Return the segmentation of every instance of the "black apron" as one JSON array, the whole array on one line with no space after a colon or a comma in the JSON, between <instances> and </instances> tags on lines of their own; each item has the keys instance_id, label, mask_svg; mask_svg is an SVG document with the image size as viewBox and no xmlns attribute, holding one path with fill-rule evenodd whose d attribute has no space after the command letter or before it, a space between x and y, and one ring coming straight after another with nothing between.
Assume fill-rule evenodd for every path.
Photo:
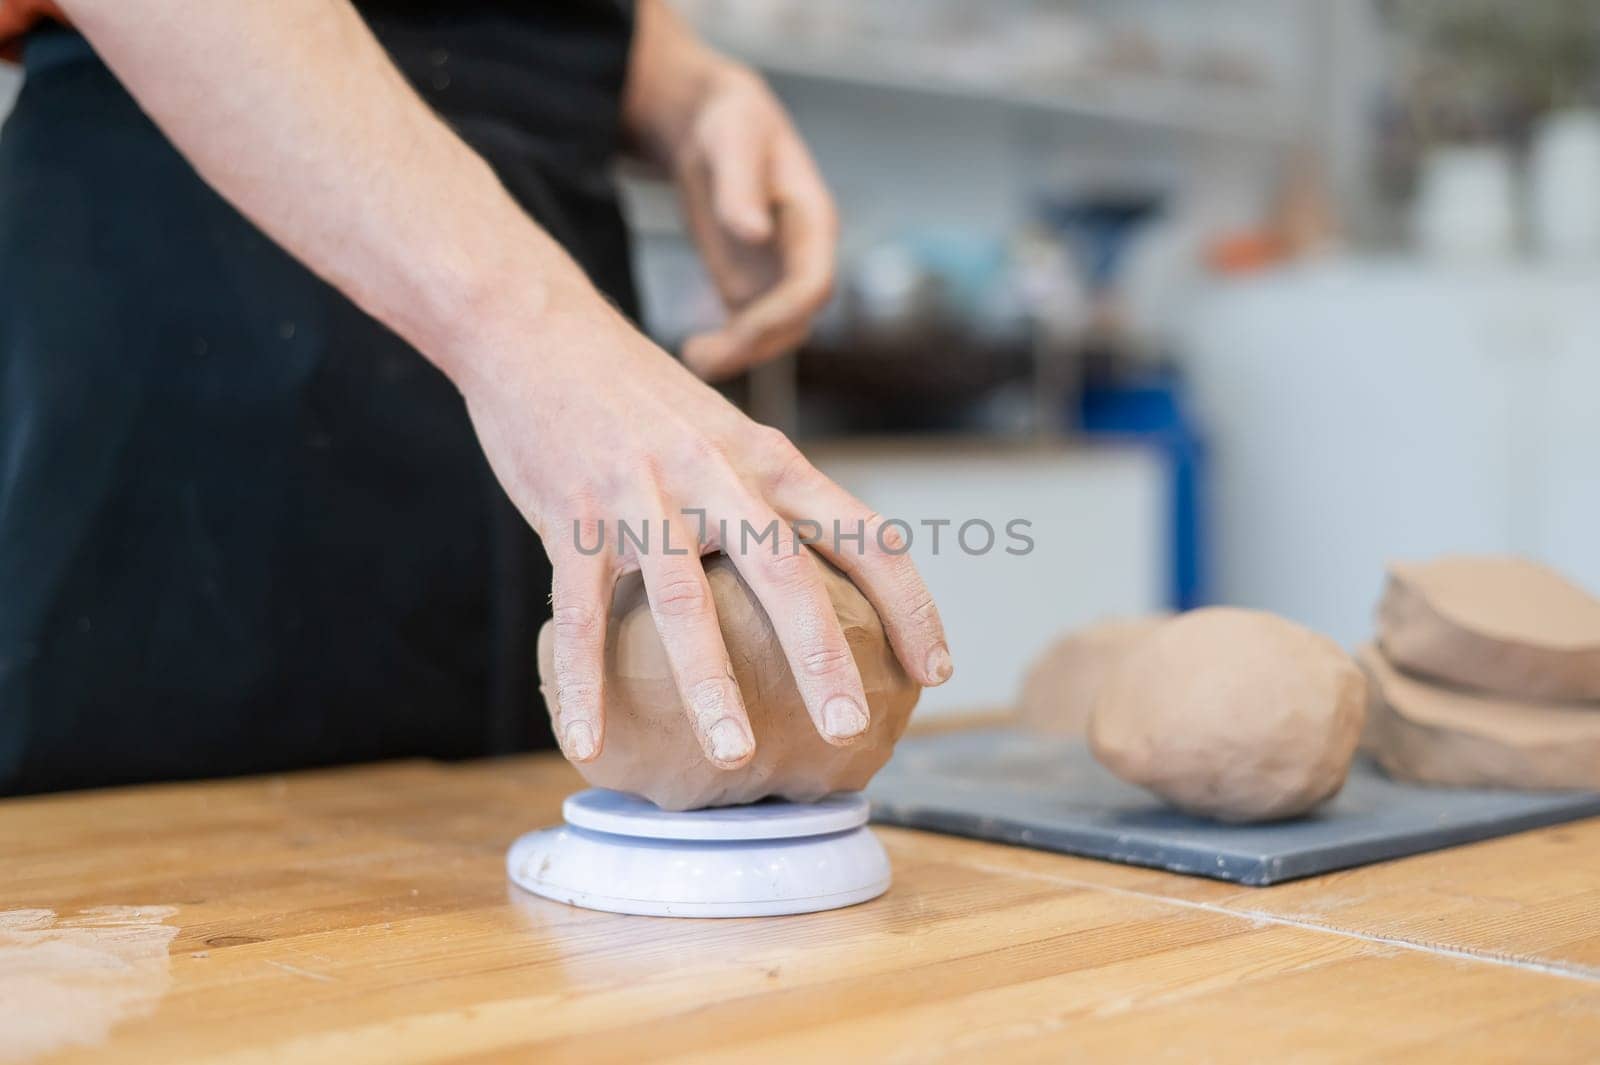
<instances>
[{"instance_id":1,"label":"black apron","mask_svg":"<svg viewBox=\"0 0 1600 1065\"><path fill-rule=\"evenodd\" d=\"M0 793L245 773L402 756L462 757L549 744L534 675L535 633L548 611L549 568L540 546L489 473L454 387L416 352L293 261L201 182L76 34L49 28L25 42L26 85L0 137ZM516 199L566 246L605 292L631 314L635 306L627 240L610 176L632 13L619 3L387 4L363 8L377 35L424 97L491 164Z\"/></svg>"}]
</instances>

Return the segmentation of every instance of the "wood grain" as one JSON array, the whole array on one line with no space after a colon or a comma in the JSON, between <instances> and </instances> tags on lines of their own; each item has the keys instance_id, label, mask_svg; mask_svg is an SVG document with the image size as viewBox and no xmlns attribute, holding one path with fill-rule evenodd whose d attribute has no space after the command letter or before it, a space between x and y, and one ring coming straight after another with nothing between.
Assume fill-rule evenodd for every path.
<instances>
[{"instance_id":1,"label":"wood grain","mask_svg":"<svg viewBox=\"0 0 1600 1065\"><path fill-rule=\"evenodd\" d=\"M903 830L879 830L894 863L896 884L881 900L828 914L758 920L680 921L596 914L530 898L505 883L502 853L516 834L557 819L560 799L580 782L558 758L538 757L456 766L411 763L249 780L123 790L0 802L0 911L52 909L62 920L100 906L172 907L169 968L150 1011L122 1019L90 1045L60 1045L55 1061L499 1061L775 1060L1100 1059L1255 1060L1596 1060L1600 1046L1600 821L1581 823L1261 890ZM0 941L0 991L9 979L81 981L81 973L43 969Z\"/></svg>"}]
</instances>

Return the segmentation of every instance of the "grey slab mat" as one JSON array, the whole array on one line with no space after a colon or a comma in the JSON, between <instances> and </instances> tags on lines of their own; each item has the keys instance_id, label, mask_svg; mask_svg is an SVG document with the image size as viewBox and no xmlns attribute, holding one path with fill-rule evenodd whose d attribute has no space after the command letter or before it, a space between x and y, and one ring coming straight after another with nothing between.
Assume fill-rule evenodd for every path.
<instances>
[{"instance_id":1,"label":"grey slab mat","mask_svg":"<svg viewBox=\"0 0 1600 1065\"><path fill-rule=\"evenodd\" d=\"M1524 792L1422 787L1394 782L1369 760L1359 757L1340 796L1306 818L1263 825L1228 826L1173 811L1145 791L1121 781L1098 764L1082 741L996 728L905 740L868 789L874 821L1103 859L1260 886L1600 814L1600 792Z\"/></svg>"}]
</instances>

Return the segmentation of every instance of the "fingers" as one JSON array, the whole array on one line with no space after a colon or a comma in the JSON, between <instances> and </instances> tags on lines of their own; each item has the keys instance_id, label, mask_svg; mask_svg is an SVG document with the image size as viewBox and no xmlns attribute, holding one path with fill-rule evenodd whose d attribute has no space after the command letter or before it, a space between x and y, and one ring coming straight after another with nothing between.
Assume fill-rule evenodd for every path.
<instances>
[{"instance_id":1,"label":"fingers","mask_svg":"<svg viewBox=\"0 0 1600 1065\"><path fill-rule=\"evenodd\" d=\"M729 502L727 513L738 513L761 537L731 536L723 546L756 594L773 625L803 701L820 735L831 744L845 746L868 729L869 710L860 676L811 551L798 543L792 529L772 510L746 494Z\"/></svg>"},{"instance_id":2,"label":"fingers","mask_svg":"<svg viewBox=\"0 0 1600 1065\"><path fill-rule=\"evenodd\" d=\"M786 443L785 453L772 477L770 498L778 511L792 521L821 520L820 515L832 515L839 527L826 529L813 546L852 579L878 612L895 653L908 673L924 686L941 686L954 672L939 611L909 555L905 535L894 523L889 524L811 465L799 451Z\"/></svg>"},{"instance_id":3,"label":"fingers","mask_svg":"<svg viewBox=\"0 0 1600 1065\"><path fill-rule=\"evenodd\" d=\"M684 348L685 361L703 377L713 380L731 375L796 348L808 331L812 319L831 295L835 268L837 222L831 197L803 148L779 153L773 180L778 192L777 252L783 269L778 281L761 295L735 311L726 324L718 330L691 338Z\"/></svg>"},{"instance_id":4,"label":"fingers","mask_svg":"<svg viewBox=\"0 0 1600 1065\"><path fill-rule=\"evenodd\" d=\"M697 549L682 555L646 551L639 556L651 611L664 645L683 704L706 757L722 769L736 768L749 760L754 752L753 735L718 623L711 591Z\"/></svg>"},{"instance_id":5,"label":"fingers","mask_svg":"<svg viewBox=\"0 0 1600 1065\"><path fill-rule=\"evenodd\" d=\"M555 557L552 590L556 703L557 709L556 733L564 753L574 763L593 761L604 747L604 723L602 707L605 639L613 579L612 565L604 553L589 555L570 549Z\"/></svg>"},{"instance_id":6,"label":"fingers","mask_svg":"<svg viewBox=\"0 0 1600 1065\"><path fill-rule=\"evenodd\" d=\"M771 195L761 196L763 218L767 228L764 236L754 243L740 239L738 230L724 225L718 205L718 189L754 182L759 187L765 187L765 178L752 173L743 178L718 177L727 168L710 159L685 165L677 174L681 205L688 230L725 306L731 310L746 305L778 280L778 265L771 249L772 224ZM720 193L724 203L742 194Z\"/></svg>"},{"instance_id":7,"label":"fingers","mask_svg":"<svg viewBox=\"0 0 1600 1065\"><path fill-rule=\"evenodd\" d=\"M714 155L710 171L710 197L716 220L736 238L747 243L763 243L771 237L773 228L770 192L766 178L766 163L759 142L738 130Z\"/></svg>"},{"instance_id":8,"label":"fingers","mask_svg":"<svg viewBox=\"0 0 1600 1065\"><path fill-rule=\"evenodd\" d=\"M786 203L780 211L779 226L783 272L777 283L739 310L719 329L693 337L685 344L684 357L690 368L707 380L720 380L795 349L805 339L813 318L831 296L834 273L833 238L823 233L818 222Z\"/></svg>"}]
</instances>

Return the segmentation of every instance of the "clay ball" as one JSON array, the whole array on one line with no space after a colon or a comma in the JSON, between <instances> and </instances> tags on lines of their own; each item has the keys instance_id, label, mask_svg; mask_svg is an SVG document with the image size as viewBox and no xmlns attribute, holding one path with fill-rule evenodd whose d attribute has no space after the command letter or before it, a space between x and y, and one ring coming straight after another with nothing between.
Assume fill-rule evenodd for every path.
<instances>
[{"instance_id":1,"label":"clay ball","mask_svg":"<svg viewBox=\"0 0 1600 1065\"><path fill-rule=\"evenodd\" d=\"M1103 685L1091 717L1090 742L1096 757L1119 777L1150 790L1185 812L1229 822L1265 821L1300 816L1336 794L1342 786L1363 727L1367 679L1349 656L1331 640L1272 614L1236 608L1209 608L1186 613L1159 626L1126 655Z\"/></svg>"},{"instance_id":2,"label":"clay ball","mask_svg":"<svg viewBox=\"0 0 1600 1065\"><path fill-rule=\"evenodd\" d=\"M576 766L590 785L637 794L670 811L753 802L771 796L810 802L836 791L860 790L885 763L904 730L922 689L902 670L873 607L847 577L818 559L818 567L863 681L870 719L868 730L847 747L832 746L817 734L764 608L728 558L713 555L705 566L721 630L751 723L756 749L751 761L736 769L722 769L706 759L683 706L638 573L622 579L615 593L607 637L603 701L605 719L603 749L595 760ZM553 719L560 727L553 672L553 630L547 622L539 636L538 653L542 692Z\"/></svg>"}]
</instances>

